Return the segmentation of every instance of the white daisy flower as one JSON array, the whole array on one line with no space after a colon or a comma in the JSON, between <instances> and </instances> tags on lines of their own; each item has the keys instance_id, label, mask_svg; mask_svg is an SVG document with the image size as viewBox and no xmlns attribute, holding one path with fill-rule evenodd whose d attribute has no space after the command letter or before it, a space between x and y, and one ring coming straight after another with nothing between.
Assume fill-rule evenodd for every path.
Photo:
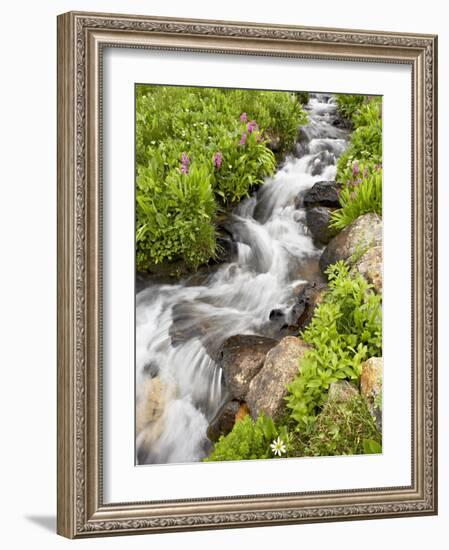
<instances>
[{"instance_id":1,"label":"white daisy flower","mask_svg":"<svg viewBox=\"0 0 449 550\"><path fill-rule=\"evenodd\" d=\"M278 438L274 440L270 446L273 453L275 455L281 456L282 454L286 453L286 447L283 441L282 441L279 436Z\"/></svg>"}]
</instances>

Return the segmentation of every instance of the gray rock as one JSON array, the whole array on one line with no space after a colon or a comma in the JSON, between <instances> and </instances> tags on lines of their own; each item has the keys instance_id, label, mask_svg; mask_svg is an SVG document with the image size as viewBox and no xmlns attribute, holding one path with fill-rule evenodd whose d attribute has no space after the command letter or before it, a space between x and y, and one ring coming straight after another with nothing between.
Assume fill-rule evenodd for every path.
<instances>
[{"instance_id":1,"label":"gray rock","mask_svg":"<svg viewBox=\"0 0 449 550\"><path fill-rule=\"evenodd\" d=\"M323 150L316 154L314 156L309 163L308 168L312 176L316 176L321 175L325 167L335 163L335 155L331 152L327 150Z\"/></svg>"},{"instance_id":2,"label":"gray rock","mask_svg":"<svg viewBox=\"0 0 449 550\"><path fill-rule=\"evenodd\" d=\"M379 431L382 431L382 386L383 364L382 358L372 357L363 363L360 381L360 386L361 394L367 399L370 412L376 422Z\"/></svg>"},{"instance_id":3,"label":"gray rock","mask_svg":"<svg viewBox=\"0 0 449 550\"><path fill-rule=\"evenodd\" d=\"M328 401L331 402L342 403L346 402L355 397L359 395L357 388L348 381L342 380L341 381L335 382L330 385L328 393Z\"/></svg>"},{"instance_id":4,"label":"gray rock","mask_svg":"<svg viewBox=\"0 0 449 550\"><path fill-rule=\"evenodd\" d=\"M249 408L252 418L256 419L258 415L262 412L276 420L280 418L285 412L285 398L288 392L287 387L299 373L299 363L301 358L308 347L302 340L294 336L287 336L281 340L278 344L268 352L263 366L259 373L251 381L248 393L246 397L246 402Z\"/></svg>"},{"instance_id":5,"label":"gray rock","mask_svg":"<svg viewBox=\"0 0 449 550\"><path fill-rule=\"evenodd\" d=\"M257 374L263 366L265 358L270 349L277 345L278 341L274 339L261 336L249 335L236 335L227 339L220 348L218 362L222 369L226 386L233 398L243 400L248 392L250 382Z\"/></svg>"},{"instance_id":6,"label":"gray rock","mask_svg":"<svg viewBox=\"0 0 449 550\"><path fill-rule=\"evenodd\" d=\"M293 328L298 332L305 329L312 319L316 307L322 300L327 287L327 285L319 283L306 283L301 286L296 296L294 305L291 311L289 328Z\"/></svg>"},{"instance_id":7,"label":"gray rock","mask_svg":"<svg viewBox=\"0 0 449 550\"><path fill-rule=\"evenodd\" d=\"M333 208L338 208L341 206L339 201L338 194L339 185L334 181L318 181L305 193L303 202L305 207L325 206Z\"/></svg>"},{"instance_id":8,"label":"gray rock","mask_svg":"<svg viewBox=\"0 0 449 550\"><path fill-rule=\"evenodd\" d=\"M369 213L359 217L329 242L320 259L320 267L323 273L328 266L340 260L348 260L360 253L363 255L370 248L382 245L382 220L377 214Z\"/></svg>"},{"instance_id":9,"label":"gray rock","mask_svg":"<svg viewBox=\"0 0 449 550\"><path fill-rule=\"evenodd\" d=\"M319 246L328 244L335 235L336 231L329 227L329 225L331 214L334 209L326 206L315 206L306 209L306 222L315 244Z\"/></svg>"}]
</instances>

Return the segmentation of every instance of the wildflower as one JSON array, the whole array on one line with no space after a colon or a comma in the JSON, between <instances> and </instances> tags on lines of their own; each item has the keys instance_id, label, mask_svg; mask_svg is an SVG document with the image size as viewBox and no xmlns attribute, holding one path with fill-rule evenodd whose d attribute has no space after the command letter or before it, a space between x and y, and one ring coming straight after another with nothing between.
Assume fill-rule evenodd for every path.
<instances>
[{"instance_id":1,"label":"wildflower","mask_svg":"<svg viewBox=\"0 0 449 550\"><path fill-rule=\"evenodd\" d=\"M357 161L356 160L353 164L352 173L353 177L357 176L359 172L359 166Z\"/></svg>"},{"instance_id":2,"label":"wildflower","mask_svg":"<svg viewBox=\"0 0 449 550\"><path fill-rule=\"evenodd\" d=\"M247 124L247 129L248 133L252 133L254 130L258 129L258 125L256 121L254 119Z\"/></svg>"},{"instance_id":3,"label":"wildflower","mask_svg":"<svg viewBox=\"0 0 449 550\"><path fill-rule=\"evenodd\" d=\"M239 142L239 145L245 145L246 139L247 139L247 135L246 133L242 133L241 138Z\"/></svg>"},{"instance_id":4,"label":"wildflower","mask_svg":"<svg viewBox=\"0 0 449 550\"><path fill-rule=\"evenodd\" d=\"M380 171L382 168L382 164L376 164L375 169L377 170L375 171Z\"/></svg>"},{"instance_id":5,"label":"wildflower","mask_svg":"<svg viewBox=\"0 0 449 550\"><path fill-rule=\"evenodd\" d=\"M213 160L214 166L216 169L220 169L222 162L222 153L220 152L216 152L214 155Z\"/></svg>"},{"instance_id":6,"label":"wildflower","mask_svg":"<svg viewBox=\"0 0 449 550\"><path fill-rule=\"evenodd\" d=\"M240 116L240 121L242 122L246 122L247 120L247 116L246 112L243 112Z\"/></svg>"},{"instance_id":7,"label":"wildflower","mask_svg":"<svg viewBox=\"0 0 449 550\"><path fill-rule=\"evenodd\" d=\"M275 455L281 456L282 454L286 453L286 447L283 441L279 437L271 443L270 446L273 453Z\"/></svg>"},{"instance_id":8,"label":"wildflower","mask_svg":"<svg viewBox=\"0 0 449 550\"><path fill-rule=\"evenodd\" d=\"M181 172L184 174L188 174L189 172L189 165L190 161L188 156L184 151L181 156Z\"/></svg>"}]
</instances>

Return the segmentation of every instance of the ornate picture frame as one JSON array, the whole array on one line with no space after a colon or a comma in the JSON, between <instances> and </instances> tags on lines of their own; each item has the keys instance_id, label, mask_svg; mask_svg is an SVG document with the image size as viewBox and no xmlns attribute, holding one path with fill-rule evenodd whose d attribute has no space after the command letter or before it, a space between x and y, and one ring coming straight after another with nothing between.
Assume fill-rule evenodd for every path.
<instances>
[{"instance_id":1,"label":"ornate picture frame","mask_svg":"<svg viewBox=\"0 0 449 550\"><path fill-rule=\"evenodd\" d=\"M429 35L347 30L105 14L71 12L58 16L58 512L57 529L59 534L71 538L112 535L272 525L312 522L428 515L437 514L437 71L437 36ZM209 497L201 499L152 500L150 493L146 502L105 503L103 497L103 357L102 168L102 55L107 47L279 57L357 62L402 64L411 67L412 83L412 183L412 253L412 351L412 408L411 484L406 486L293 493Z\"/></svg>"}]
</instances>

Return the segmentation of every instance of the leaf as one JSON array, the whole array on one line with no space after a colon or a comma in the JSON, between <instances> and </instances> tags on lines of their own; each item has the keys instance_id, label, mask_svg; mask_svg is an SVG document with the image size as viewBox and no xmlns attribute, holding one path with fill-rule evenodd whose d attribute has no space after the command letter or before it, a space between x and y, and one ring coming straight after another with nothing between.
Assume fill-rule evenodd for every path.
<instances>
[{"instance_id":1,"label":"leaf","mask_svg":"<svg viewBox=\"0 0 449 550\"><path fill-rule=\"evenodd\" d=\"M382 446L377 441L370 439L364 439L363 441L363 445L364 453L367 454L381 454L382 452Z\"/></svg>"}]
</instances>

